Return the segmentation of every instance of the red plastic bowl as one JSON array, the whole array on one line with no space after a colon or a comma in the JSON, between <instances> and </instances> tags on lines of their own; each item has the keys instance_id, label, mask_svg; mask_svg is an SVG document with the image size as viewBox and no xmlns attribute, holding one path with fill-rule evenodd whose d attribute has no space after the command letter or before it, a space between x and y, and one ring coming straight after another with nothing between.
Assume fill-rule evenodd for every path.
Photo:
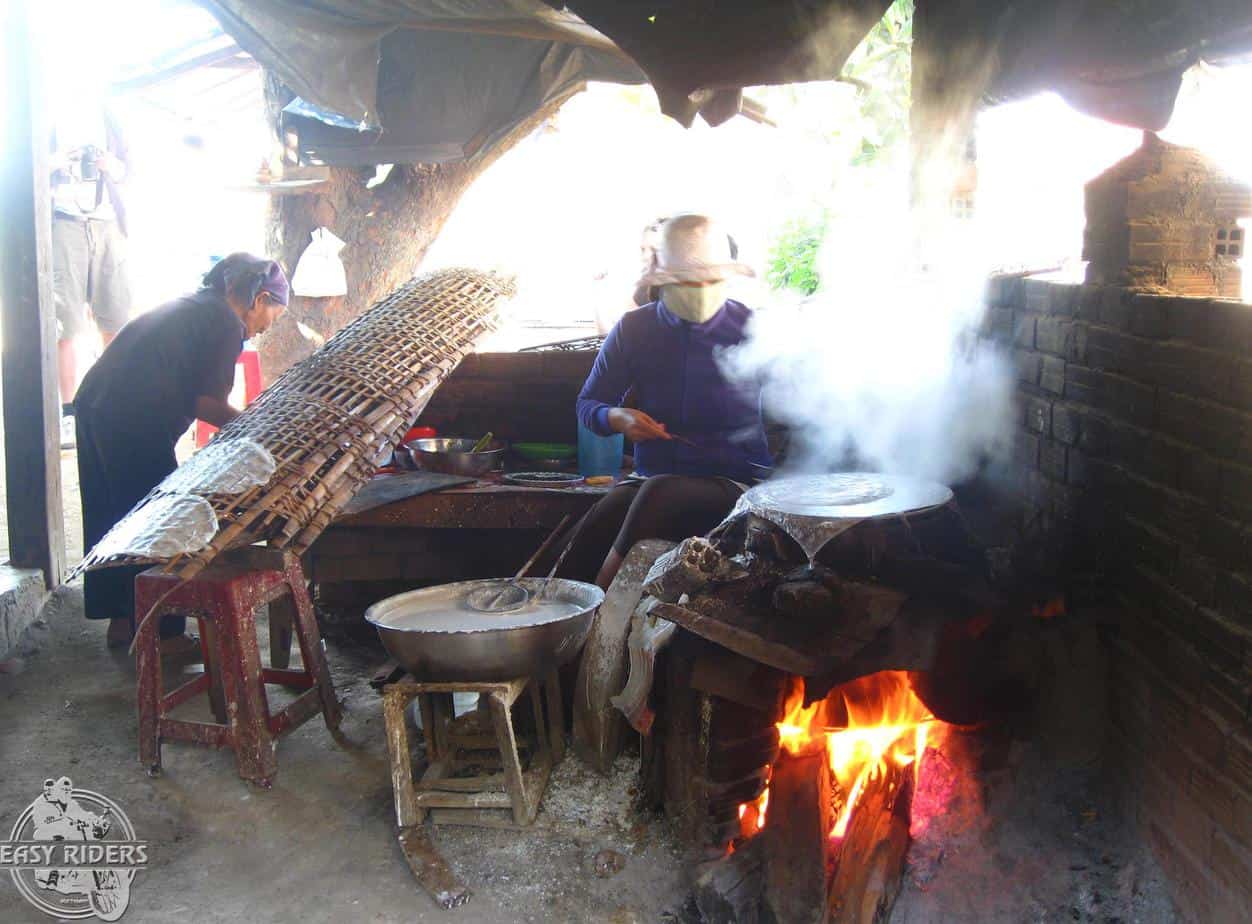
<instances>
[{"instance_id":1,"label":"red plastic bowl","mask_svg":"<svg viewBox=\"0 0 1252 924\"><path fill-rule=\"evenodd\" d=\"M400 444L403 445L417 439L436 438L438 434L435 428L427 426L411 427L401 439Z\"/></svg>"}]
</instances>

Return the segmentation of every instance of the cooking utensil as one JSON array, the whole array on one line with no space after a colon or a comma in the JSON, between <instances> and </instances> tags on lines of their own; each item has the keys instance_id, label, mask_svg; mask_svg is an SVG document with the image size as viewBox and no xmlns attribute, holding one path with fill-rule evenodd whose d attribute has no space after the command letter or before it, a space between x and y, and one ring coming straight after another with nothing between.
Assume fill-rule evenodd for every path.
<instances>
[{"instance_id":1,"label":"cooking utensil","mask_svg":"<svg viewBox=\"0 0 1252 924\"><path fill-rule=\"evenodd\" d=\"M502 443L492 442L489 449L473 452L476 440L459 438L417 439L405 444L417 465L424 470L478 477L500 467L506 448Z\"/></svg>"},{"instance_id":2,"label":"cooking utensil","mask_svg":"<svg viewBox=\"0 0 1252 924\"><path fill-rule=\"evenodd\" d=\"M512 578L499 583L494 587L484 587L468 595L467 602L470 607L481 612L503 612L524 606L529 600L529 591L517 583L534 563L553 543L570 520L571 515L566 515Z\"/></svg>"},{"instance_id":3,"label":"cooking utensil","mask_svg":"<svg viewBox=\"0 0 1252 924\"><path fill-rule=\"evenodd\" d=\"M559 555L556 561L545 578L539 592L539 601L544 599L549 585L557 571L580 536L584 525L589 518L590 510L582 516L572 532L570 538Z\"/></svg>"},{"instance_id":4,"label":"cooking utensil","mask_svg":"<svg viewBox=\"0 0 1252 924\"><path fill-rule=\"evenodd\" d=\"M504 480L513 484L524 486L558 488L573 486L582 483L584 477L571 473L537 471L539 472L524 472L508 473L504 475Z\"/></svg>"},{"instance_id":5,"label":"cooking utensil","mask_svg":"<svg viewBox=\"0 0 1252 924\"><path fill-rule=\"evenodd\" d=\"M498 580L461 582L402 593L379 602L367 609L365 619L375 626L390 656L421 681L493 681L531 675L560 666L577 654L590 629L595 611L604 598L604 592L593 584L554 578L544 600L534 600L542 579L524 577L520 582L531 592L532 604L508 613L481 613L466 606L466 598L485 583L496 584Z\"/></svg>"},{"instance_id":6,"label":"cooking utensil","mask_svg":"<svg viewBox=\"0 0 1252 924\"><path fill-rule=\"evenodd\" d=\"M471 450L471 453L478 453L484 450L491 442L494 436L493 432L489 431L476 442Z\"/></svg>"}]
</instances>

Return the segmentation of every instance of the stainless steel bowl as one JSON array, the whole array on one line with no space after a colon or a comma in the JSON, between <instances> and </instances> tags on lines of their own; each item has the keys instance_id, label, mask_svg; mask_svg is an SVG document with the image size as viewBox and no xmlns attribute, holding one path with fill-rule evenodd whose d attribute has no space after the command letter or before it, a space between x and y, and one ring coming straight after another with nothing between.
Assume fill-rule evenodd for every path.
<instances>
[{"instance_id":1,"label":"stainless steel bowl","mask_svg":"<svg viewBox=\"0 0 1252 924\"><path fill-rule=\"evenodd\" d=\"M461 438L430 438L411 441L405 444L418 468L429 471L477 477L500 468L507 447L499 441L494 440L482 451L476 453L470 452L478 440Z\"/></svg>"},{"instance_id":2,"label":"stainless steel bowl","mask_svg":"<svg viewBox=\"0 0 1252 924\"><path fill-rule=\"evenodd\" d=\"M574 608L569 615L550 621L524 625L512 625L520 619L518 612L484 614L469 607L465 600L475 589L498 583L497 579L460 582L407 592L380 601L366 610L365 619L375 626L389 655L421 681L495 681L536 674L564 664L577 654L589 632L596 609L604 599L604 592L593 584L553 578L543 597ZM422 625L425 616L430 624L446 624L441 615L453 610L466 626L485 626L475 631L454 631ZM526 578L519 581L537 598L544 584L543 578ZM508 628L489 628L493 623L509 622Z\"/></svg>"}]
</instances>

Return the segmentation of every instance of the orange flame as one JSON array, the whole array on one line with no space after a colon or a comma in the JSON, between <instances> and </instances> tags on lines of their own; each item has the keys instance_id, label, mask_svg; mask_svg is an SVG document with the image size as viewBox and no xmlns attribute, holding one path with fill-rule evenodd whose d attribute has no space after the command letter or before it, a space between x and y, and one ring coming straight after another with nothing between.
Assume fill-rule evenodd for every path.
<instances>
[{"instance_id":1,"label":"orange flame","mask_svg":"<svg viewBox=\"0 0 1252 924\"><path fill-rule=\"evenodd\" d=\"M797 683L788 698L783 719L778 725L781 746L793 754L809 749L823 737L832 772L846 798L831 832L831 838L842 839L864 786L892 760L902 767L912 765L916 776L930 735L938 723L912 690L905 671L884 671L851 682L839 688L838 694L804 708L802 683ZM747 836L764 827L768 793L768 787L757 801L740 805L741 831Z\"/></svg>"}]
</instances>

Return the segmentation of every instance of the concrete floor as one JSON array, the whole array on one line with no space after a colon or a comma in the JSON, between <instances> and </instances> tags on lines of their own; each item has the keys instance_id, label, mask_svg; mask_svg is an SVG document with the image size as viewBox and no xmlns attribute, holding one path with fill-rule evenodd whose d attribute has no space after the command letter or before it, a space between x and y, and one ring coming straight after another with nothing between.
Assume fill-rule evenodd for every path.
<instances>
[{"instance_id":1,"label":"concrete floor","mask_svg":"<svg viewBox=\"0 0 1252 924\"><path fill-rule=\"evenodd\" d=\"M315 719L280 742L278 780L271 791L258 791L236 778L232 755L183 744L166 745L163 776L149 779L137 764L133 662L104 648L104 625L83 619L80 587L58 591L42 623L28 633L19 672L0 676L0 830L6 833L49 776L71 775L75 786L103 793L120 804L151 849L152 865L137 876L125 922L458 922L462 924L581 922L697 924L685 878L688 865L661 820L641 817L630 807L636 767L623 759L610 779L596 777L571 755L555 774L535 828L524 833L463 828L438 828L436 845L474 893L468 904L449 913L437 909L415 883L393 839L393 816L380 701L367 682L382 650L344 642L327 646L337 689L347 708L340 743ZM906 924L1054 922L1169 924L1177 919L1154 861L1107 807L1098 773L1060 768L1031 743L964 734L960 746L944 750L949 785L927 832L914 843L893 922ZM0 873L0 922L47 922ZM592 860L603 849L626 858L621 873L599 879Z\"/></svg>"},{"instance_id":2,"label":"concrete floor","mask_svg":"<svg viewBox=\"0 0 1252 924\"><path fill-rule=\"evenodd\" d=\"M560 767L535 830L524 832L440 828L436 844L475 893L468 904L450 913L437 909L414 881L394 841L391 795L379 698L367 685L369 673L383 658L370 650L330 650L337 691L346 704L342 743L336 743L315 718L279 744L279 776L271 791L257 790L237 779L231 754L177 743L164 747L164 774L150 779L137 764L133 664L128 657L105 652L102 624L82 619L80 588L62 588L47 614L47 625L28 640L23 671L0 678L0 827L6 832L49 776L70 775L76 786L109 795L125 810L140 836L151 843L151 866L137 876L125 921L400 922L654 922L679 909L686 898L678 858L661 822L643 823L629 809L630 767L625 763L610 781L596 778L571 757ZM50 920L24 902L6 876L0 875L0 920L9 924ZM594 854L609 848L626 857L625 869L611 878L597 878L591 865Z\"/></svg>"}]
</instances>

